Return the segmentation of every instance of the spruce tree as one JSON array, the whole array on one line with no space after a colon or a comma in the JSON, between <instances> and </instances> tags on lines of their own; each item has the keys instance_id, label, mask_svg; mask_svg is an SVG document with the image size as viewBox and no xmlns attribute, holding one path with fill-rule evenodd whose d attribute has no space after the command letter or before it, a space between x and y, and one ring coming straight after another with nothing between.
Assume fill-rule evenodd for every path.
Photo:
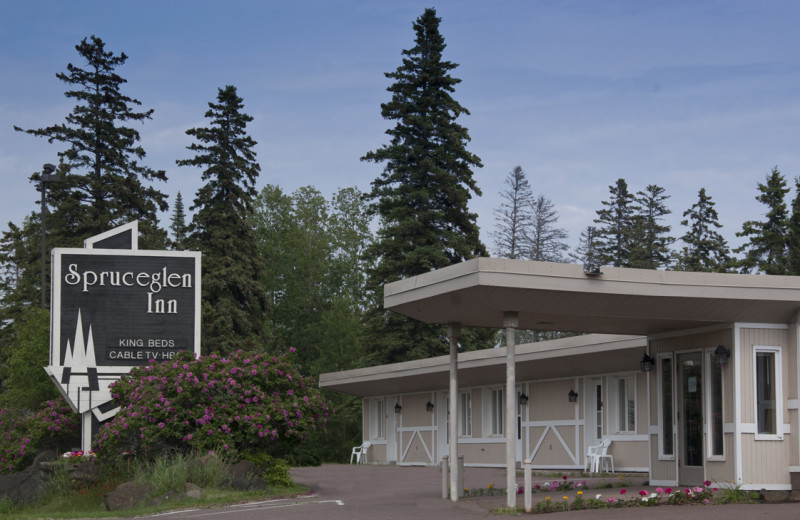
<instances>
[{"instance_id":1,"label":"spruce tree","mask_svg":"<svg viewBox=\"0 0 800 520\"><path fill-rule=\"evenodd\" d=\"M718 220L718 214L714 208L715 204L707 194L705 188L701 188L698 197L698 202L683 213L684 219L680 224L690 228L681 238L685 245L677 256L674 269L684 271L719 272L728 272L733 260L730 255L730 250L725 239L716 230L722 227Z\"/></svg>"},{"instance_id":2,"label":"spruce tree","mask_svg":"<svg viewBox=\"0 0 800 520\"><path fill-rule=\"evenodd\" d=\"M646 190L637 192L635 202L638 209L634 217L633 239L630 246L631 256L630 266L636 268L653 269L668 268L672 257L670 245L676 240L667 234L672 230L670 226L662 223L665 216L671 213L664 203L670 197L665 194L665 188L655 185L648 185Z\"/></svg>"},{"instance_id":3,"label":"spruce tree","mask_svg":"<svg viewBox=\"0 0 800 520\"><path fill-rule=\"evenodd\" d=\"M361 160L384 164L383 172L373 183L368 197L371 212L379 216L379 227L376 240L365 252L365 257L372 266L368 274L367 286L373 298L372 311L369 316L370 337L368 342L374 350L374 362L383 363L427 357L448 352L448 343L441 327L428 325L382 310L383 287L386 283L421 274L479 256L486 255L486 249L480 241L476 215L467 209L472 194L481 195L473 175L473 168L482 167L479 157L467 151L466 144L470 139L467 129L455 122L461 116L470 113L451 96L460 80L449 75L457 65L443 59L444 39L439 31L440 19L430 7L412 24L416 34L415 47L403 51L403 64L385 76L395 82L388 88L392 98L381 106L384 119L395 121L395 126L385 131L390 137L390 143L364 155ZM472 339L466 332L462 338L462 345L469 345ZM484 346L490 344L488 337L474 340Z\"/></svg>"},{"instance_id":4,"label":"spruce tree","mask_svg":"<svg viewBox=\"0 0 800 520\"><path fill-rule=\"evenodd\" d=\"M794 275L800 275L800 177L795 177L795 198L793 199L791 213L788 224L787 251L788 260L787 261L787 274Z\"/></svg>"},{"instance_id":5,"label":"spruce tree","mask_svg":"<svg viewBox=\"0 0 800 520\"><path fill-rule=\"evenodd\" d=\"M191 209L195 211L187 240L191 248L203 251L202 310L202 344L204 352L230 352L239 349L262 348L266 336L265 315L267 304L265 292L261 284L263 267L250 219L256 194L255 183L260 171L254 149L256 142L247 134L246 127L253 118L243 112L243 102L233 85L218 90L217 103L209 103L209 110L204 114L211 122L209 127L188 129L186 133L197 140L187 148L196 154L193 158L177 161L178 166L192 166L203 168L202 179L205 183L198 191Z\"/></svg>"},{"instance_id":6,"label":"spruce tree","mask_svg":"<svg viewBox=\"0 0 800 520\"><path fill-rule=\"evenodd\" d=\"M495 253L498 257L514 259L523 257L524 251L526 234L533 222L533 204L534 196L524 171L521 166L517 166L505 176L504 189L499 193L502 201L499 208L495 209L495 231L491 234L495 241Z\"/></svg>"},{"instance_id":7,"label":"spruce tree","mask_svg":"<svg viewBox=\"0 0 800 520\"><path fill-rule=\"evenodd\" d=\"M785 179L776 166L766 177L766 182L758 184L759 195L755 198L768 208L765 221L744 221L742 231L735 234L739 237L749 237L749 241L733 251L736 253L745 253L744 257L738 261L737 265L743 273L756 272L775 275L788 274L788 259L787 250L789 238L787 207L784 198L789 191Z\"/></svg>"},{"instance_id":8,"label":"spruce tree","mask_svg":"<svg viewBox=\"0 0 800 520\"><path fill-rule=\"evenodd\" d=\"M616 267L630 267L632 255L631 249L635 239L635 215L639 209L635 202L635 196L628 191L628 186L625 180L620 177L615 184L609 187L610 197L609 201L602 201L604 208L597 211L598 217L593 221L598 224L597 229L598 262L602 265L610 265Z\"/></svg>"},{"instance_id":9,"label":"spruce tree","mask_svg":"<svg viewBox=\"0 0 800 520\"><path fill-rule=\"evenodd\" d=\"M599 270L601 264L599 258L599 250L597 228L593 226L587 226L587 228L581 232L579 239L579 243L574 252L569 253L570 258L582 264L585 271L590 273Z\"/></svg>"},{"instance_id":10,"label":"spruce tree","mask_svg":"<svg viewBox=\"0 0 800 520\"><path fill-rule=\"evenodd\" d=\"M151 118L153 110L136 111L141 102L124 94L121 87L128 81L116 73L129 57L123 53L118 55L106 50L104 42L95 35L82 40L75 48L86 65L82 67L68 63L66 72L55 75L71 88L64 95L77 103L63 123L37 129L24 130L15 126L16 130L67 145L67 149L57 152L60 160L57 172L63 182L47 183L47 203L53 214L47 222L55 246L78 246L86 238L138 219L142 235L140 245L144 248L162 248L166 241L166 232L158 227L158 211L167 211L166 196L150 184L154 181L166 181L166 173L139 164L146 155L139 142L139 131L125 123L140 123ZM30 180L38 183L40 175L37 171Z\"/></svg>"},{"instance_id":11,"label":"spruce tree","mask_svg":"<svg viewBox=\"0 0 800 520\"><path fill-rule=\"evenodd\" d=\"M563 228L556 227L558 220L558 213L551 200L540 194L533 203L533 222L527 233L527 251L526 258L534 261L564 262L568 246L564 241L569 236Z\"/></svg>"},{"instance_id":12,"label":"spruce tree","mask_svg":"<svg viewBox=\"0 0 800 520\"><path fill-rule=\"evenodd\" d=\"M173 213L171 217L170 228L175 249L178 250L182 250L185 248L185 244L187 233L186 216L182 196L180 191L178 191L173 208Z\"/></svg>"}]
</instances>

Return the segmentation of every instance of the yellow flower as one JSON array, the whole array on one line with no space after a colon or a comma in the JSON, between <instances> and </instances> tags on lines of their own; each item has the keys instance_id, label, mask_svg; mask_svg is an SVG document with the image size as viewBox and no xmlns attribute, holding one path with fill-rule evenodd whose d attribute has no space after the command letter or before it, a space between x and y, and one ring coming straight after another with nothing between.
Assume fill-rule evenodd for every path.
<instances>
[{"instance_id":1,"label":"yellow flower","mask_svg":"<svg viewBox=\"0 0 800 520\"><path fill-rule=\"evenodd\" d=\"M583 493L582 491L578 491L577 494L578 495L582 495Z\"/></svg>"},{"instance_id":2,"label":"yellow flower","mask_svg":"<svg viewBox=\"0 0 800 520\"><path fill-rule=\"evenodd\" d=\"M546 496L546 500L549 501L550 499L549 495L547 498Z\"/></svg>"},{"instance_id":3,"label":"yellow flower","mask_svg":"<svg viewBox=\"0 0 800 520\"><path fill-rule=\"evenodd\" d=\"M493 485L492 483L489 483L487 487L490 489L494 486Z\"/></svg>"},{"instance_id":4,"label":"yellow flower","mask_svg":"<svg viewBox=\"0 0 800 520\"><path fill-rule=\"evenodd\" d=\"M568 500L568 497L566 496L561 497L565 500Z\"/></svg>"}]
</instances>

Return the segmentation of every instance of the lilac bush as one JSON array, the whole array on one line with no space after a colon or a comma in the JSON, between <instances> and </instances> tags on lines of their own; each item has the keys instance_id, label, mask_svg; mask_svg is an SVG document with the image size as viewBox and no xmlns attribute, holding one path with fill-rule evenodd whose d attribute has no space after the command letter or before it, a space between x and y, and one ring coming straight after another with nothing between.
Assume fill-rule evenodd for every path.
<instances>
[{"instance_id":1,"label":"lilac bush","mask_svg":"<svg viewBox=\"0 0 800 520\"><path fill-rule=\"evenodd\" d=\"M70 447L79 440L80 425L79 416L73 413L63 398L41 403L40 409L34 412L20 410L0 409L0 475L23 470L40 450L52 448L58 450Z\"/></svg>"},{"instance_id":2,"label":"lilac bush","mask_svg":"<svg viewBox=\"0 0 800 520\"><path fill-rule=\"evenodd\" d=\"M112 395L121 408L117 415L100 429L94 443L99 457L116 457L129 451L139 456L152 457L171 452L206 452L212 450L225 450L231 455L252 451L273 452L279 445L303 441L309 432L324 428L332 411L322 397L313 379L303 378L287 354L274 356L238 351L224 358L214 354L195 359L191 352L181 352L169 361L138 367L112 386Z\"/></svg>"}]
</instances>

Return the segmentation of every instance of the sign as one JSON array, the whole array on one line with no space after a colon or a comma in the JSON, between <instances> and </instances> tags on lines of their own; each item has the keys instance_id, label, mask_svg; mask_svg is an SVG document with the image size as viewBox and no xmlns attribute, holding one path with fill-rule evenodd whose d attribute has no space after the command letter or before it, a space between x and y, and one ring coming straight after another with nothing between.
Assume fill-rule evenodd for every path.
<instances>
[{"instance_id":1,"label":"sign","mask_svg":"<svg viewBox=\"0 0 800 520\"><path fill-rule=\"evenodd\" d=\"M112 417L117 410L111 399L109 385L137 366L168 360L184 349L200 355L200 309L201 287L200 253L144 250L133 249L97 249L99 244L105 245L119 239L112 236L99 243L87 241L86 249L56 248L52 250L52 295L50 364L45 369L76 413L84 413L91 410L99 422Z\"/></svg>"}]
</instances>

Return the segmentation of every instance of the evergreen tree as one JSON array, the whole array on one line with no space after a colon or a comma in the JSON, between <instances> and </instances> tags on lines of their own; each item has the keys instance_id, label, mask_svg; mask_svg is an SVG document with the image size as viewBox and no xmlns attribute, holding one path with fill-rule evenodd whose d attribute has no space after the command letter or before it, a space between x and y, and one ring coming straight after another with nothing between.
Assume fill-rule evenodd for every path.
<instances>
[{"instance_id":1,"label":"evergreen tree","mask_svg":"<svg viewBox=\"0 0 800 520\"><path fill-rule=\"evenodd\" d=\"M680 238L686 244L676 258L674 269L684 271L719 272L727 272L732 262L729 248L725 239L715 230L723 227L718 221L718 215L714 207L714 203L706 193L705 188L699 190L698 202L682 214L687 218L682 221L681 225L690 227L687 233Z\"/></svg>"},{"instance_id":2,"label":"evergreen tree","mask_svg":"<svg viewBox=\"0 0 800 520\"><path fill-rule=\"evenodd\" d=\"M795 198L793 198L791 215L788 224L787 254L788 258L787 263L787 274L794 275L800 275L800 177L795 177Z\"/></svg>"},{"instance_id":3,"label":"evergreen tree","mask_svg":"<svg viewBox=\"0 0 800 520\"><path fill-rule=\"evenodd\" d=\"M500 193L502 201L499 208L495 209L495 217L496 227L492 235L495 240L496 249L495 253L498 257L514 259L522 257L524 253L524 246L526 231L532 224L534 211L532 205L534 198L530 185L521 166L516 166L507 176L504 183L505 187Z\"/></svg>"},{"instance_id":4,"label":"evergreen tree","mask_svg":"<svg viewBox=\"0 0 800 520\"><path fill-rule=\"evenodd\" d=\"M178 166L193 166L203 168L202 179L205 183L198 191L191 209L196 210L190 227L189 246L203 252L202 309L202 344L205 352L214 351L225 353L241 349L262 348L266 338L265 317L267 302L262 284L263 266L250 220L256 191L254 186L260 170L254 149L256 142L246 133L246 126L253 118L243 112L243 102L233 85L218 89L217 103L209 103L209 110L204 114L211 122L210 127L189 129L185 132L197 140L187 148L196 154L193 158L177 161Z\"/></svg>"},{"instance_id":5,"label":"evergreen tree","mask_svg":"<svg viewBox=\"0 0 800 520\"><path fill-rule=\"evenodd\" d=\"M533 215L532 224L527 234L527 258L531 260L554 262L565 262L564 254L568 251L568 246L564 241L569 237L565 229L556 227L558 220L558 213L551 200L540 194L535 200L533 206Z\"/></svg>"},{"instance_id":6,"label":"evergreen tree","mask_svg":"<svg viewBox=\"0 0 800 520\"><path fill-rule=\"evenodd\" d=\"M396 121L396 125L385 132L392 138L389 144L366 154L361 160L384 164L383 172L373 183L368 198L371 211L380 216L376 241L364 253L373 265L368 274L367 288L374 299L369 317L369 344L374 350L374 361L383 363L427 357L448 352L448 343L442 327L428 325L382 309L382 288L386 283L417 275L487 253L480 240L476 215L467 209L471 193L480 194L471 168L481 167L480 159L465 148L469 138L467 130L456 122L458 117L470 113L451 96L460 80L450 75L456 64L443 60L444 40L439 31L440 20L433 9L426 9L413 25L416 35L414 48L403 51L403 64L385 76L395 82L387 89L392 94L390 102L381 105L384 119ZM461 337L464 348L474 348L474 340L482 346L491 345L490 338L481 333L475 338L466 333Z\"/></svg>"},{"instance_id":7,"label":"evergreen tree","mask_svg":"<svg viewBox=\"0 0 800 520\"><path fill-rule=\"evenodd\" d=\"M185 247L187 232L187 226L185 222L186 217L181 192L178 190L173 209L173 213L171 218L170 229L172 233L173 242L176 250L183 250Z\"/></svg>"},{"instance_id":8,"label":"evergreen tree","mask_svg":"<svg viewBox=\"0 0 800 520\"><path fill-rule=\"evenodd\" d=\"M669 197L665 192L665 188L655 185L648 185L646 190L637 192L635 202L638 209L634 217L634 239L631 243L631 267L649 269L669 268L671 256L670 245L676 240L668 235L671 229L669 225L662 224L663 218L672 212L666 207L665 202Z\"/></svg>"},{"instance_id":9,"label":"evergreen tree","mask_svg":"<svg viewBox=\"0 0 800 520\"><path fill-rule=\"evenodd\" d=\"M601 264L599 258L597 232L597 228L593 226L588 226L585 230L581 232L578 245L574 252L570 253L569 257L583 265L584 271L593 272L599 269Z\"/></svg>"},{"instance_id":10,"label":"evergreen tree","mask_svg":"<svg viewBox=\"0 0 800 520\"><path fill-rule=\"evenodd\" d=\"M635 204L635 196L629 192L626 181L620 177L615 185L609 186L610 196L609 201L602 201L604 208L596 212L598 216L594 221L597 225L597 247L598 259L601 265L610 265L616 267L631 267L631 250L635 237L635 215L639 209Z\"/></svg>"},{"instance_id":11,"label":"evergreen tree","mask_svg":"<svg viewBox=\"0 0 800 520\"><path fill-rule=\"evenodd\" d=\"M789 191L784 178L776 166L767 176L765 184L759 183L758 188L760 193L755 199L767 206L766 222L748 221L744 222L742 231L735 234L739 237L749 237L749 241L733 251L736 253L745 253L745 257L736 262L742 273L755 271L767 274L775 274L779 275L788 273L788 259L787 250L789 239L788 218L785 196Z\"/></svg>"},{"instance_id":12,"label":"evergreen tree","mask_svg":"<svg viewBox=\"0 0 800 520\"><path fill-rule=\"evenodd\" d=\"M141 102L124 94L121 87L128 81L115 72L129 58L123 53L118 55L106 50L104 41L94 36L82 40L76 49L85 63L85 68L68 63L66 73L56 73L57 78L70 86L65 96L78 102L64 122L44 128L25 130L15 126L16 130L68 145L66 149L57 153L60 159L57 173L63 182L47 184L47 202L54 215L47 222L55 246L78 246L86 238L134 220L140 220L141 245L146 248L159 248L165 246L166 232L158 227L158 211L167 211L166 196L151 185L151 181L166 181L165 172L153 170L138 163L147 155L139 144L140 136L136 128L124 125L129 122L141 122L151 118L153 110L135 111ZM37 171L30 180L39 184L40 176Z\"/></svg>"}]
</instances>

